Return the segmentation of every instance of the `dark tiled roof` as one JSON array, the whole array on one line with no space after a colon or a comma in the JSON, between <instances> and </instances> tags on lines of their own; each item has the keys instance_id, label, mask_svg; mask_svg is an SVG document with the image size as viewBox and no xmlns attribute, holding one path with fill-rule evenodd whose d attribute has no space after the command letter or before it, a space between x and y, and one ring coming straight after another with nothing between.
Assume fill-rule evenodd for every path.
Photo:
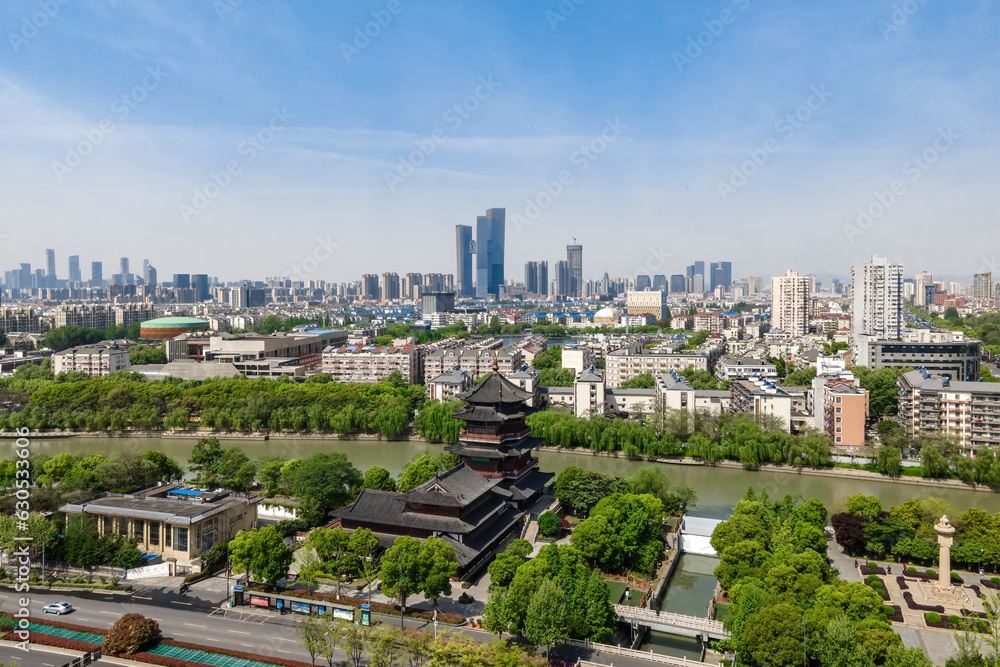
<instances>
[{"instance_id":1,"label":"dark tiled roof","mask_svg":"<svg viewBox=\"0 0 1000 667\"><path fill-rule=\"evenodd\" d=\"M517 404L531 399L533 395L524 391L497 372L493 372L482 382L467 392L460 394L459 398L473 404L478 405Z\"/></svg>"},{"instance_id":2,"label":"dark tiled roof","mask_svg":"<svg viewBox=\"0 0 1000 667\"><path fill-rule=\"evenodd\" d=\"M500 495L492 493L478 506L462 518L431 515L406 511L406 502L411 494L407 493L389 492L365 489L352 505L333 511L332 515L343 520L350 520L365 524L374 524L382 526L392 526L467 535L481 525L504 501Z\"/></svg>"},{"instance_id":3,"label":"dark tiled roof","mask_svg":"<svg viewBox=\"0 0 1000 667\"><path fill-rule=\"evenodd\" d=\"M519 413L515 415L506 415L498 411L494 408L481 405L468 405L456 409L451 416L455 419L480 423L501 423L505 421L510 417L524 416Z\"/></svg>"},{"instance_id":4,"label":"dark tiled roof","mask_svg":"<svg viewBox=\"0 0 1000 667\"><path fill-rule=\"evenodd\" d=\"M536 470L517 481L510 489L513 500L523 500L530 497L548 483L555 477L555 473L547 473Z\"/></svg>"},{"instance_id":5,"label":"dark tiled roof","mask_svg":"<svg viewBox=\"0 0 1000 667\"><path fill-rule=\"evenodd\" d=\"M406 494L408 502L454 507L465 507L489 491L498 484L500 480L493 480L485 477L474 471L464 464L460 464L428 481Z\"/></svg>"}]
</instances>

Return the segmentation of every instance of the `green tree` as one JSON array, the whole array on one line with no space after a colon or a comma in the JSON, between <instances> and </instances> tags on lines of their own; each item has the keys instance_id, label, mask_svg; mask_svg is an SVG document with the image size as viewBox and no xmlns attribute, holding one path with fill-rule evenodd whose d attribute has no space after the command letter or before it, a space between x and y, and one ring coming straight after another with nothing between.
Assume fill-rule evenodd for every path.
<instances>
[{"instance_id":1,"label":"green tree","mask_svg":"<svg viewBox=\"0 0 1000 667\"><path fill-rule=\"evenodd\" d=\"M445 469L446 462L442 459L432 457L424 451L405 465L399 479L398 488L399 492L407 492L434 478L437 474Z\"/></svg>"},{"instance_id":2,"label":"green tree","mask_svg":"<svg viewBox=\"0 0 1000 667\"><path fill-rule=\"evenodd\" d=\"M846 508L848 513L868 519L876 518L882 510L882 505L877 497L861 494L855 494L847 499Z\"/></svg>"},{"instance_id":3,"label":"green tree","mask_svg":"<svg viewBox=\"0 0 1000 667\"><path fill-rule=\"evenodd\" d=\"M405 607L407 597L421 591L422 575L421 552L420 543L417 539L407 536L401 536L396 539L391 547L386 550L382 557L379 578L381 580L383 593L399 600L401 605Z\"/></svg>"},{"instance_id":4,"label":"green tree","mask_svg":"<svg viewBox=\"0 0 1000 667\"><path fill-rule=\"evenodd\" d=\"M231 543L231 553L232 571L237 574L247 572L252 579L266 583L273 584L286 576L294 556L273 525L253 531L239 531Z\"/></svg>"},{"instance_id":5,"label":"green tree","mask_svg":"<svg viewBox=\"0 0 1000 667\"><path fill-rule=\"evenodd\" d=\"M199 439L193 448L189 461L191 471L197 473L201 479L212 478L217 474L218 466L223 454L223 449L218 439L213 437Z\"/></svg>"},{"instance_id":6,"label":"green tree","mask_svg":"<svg viewBox=\"0 0 1000 667\"><path fill-rule=\"evenodd\" d=\"M516 624L516 619L509 594L504 587L491 592L488 600L483 609L483 626L486 631L498 635L502 641L504 632L511 632Z\"/></svg>"},{"instance_id":7,"label":"green tree","mask_svg":"<svg viewBox=\"0 0 1000 667\"><path fill-rule=\"evenodd\" d=\"M822 667L874 667L874 663L862 644L857 643L855 625L843 615L829 622L817 650Z\"/></svg>"},{"instance_id":8,"label":"green tree","mask_svg":"<svg viewBox=\"0 0 1000 667\"><path fill-rule=\"evenodd\" d=\"M545 579L529 601L525 621L525 634L532 643L546 647L546 659L548 659L549 648L565 640L567 636L566 625L566 601L564 592L551 579Z\"/></svg>"},{"instance_id":9,"label":"green tree","mask_svg":"<svg viewBox=\"0 0 1000 667\"><path fill-rule=\"evenodd\" d=\"M350 534L340 526L331 529L325 528L317 528L311 532L306 544L316 550L317 555L330 570L336 580L336 597L340 599L340 582L343 572L348 569L354 558L349 548L350 542Z\"/></svg>"},{"instance_id":10,"label":"green tree","mask_svg":"<svg viewBox=\"0 0 1000 667\"><path fill-rule=\"evenodd\" d=\"M225 450L220 458L215 471L223 488L229 489L240 492L247 492L251 487L256 475L256 465L250 461L241 448L235 446Z\"/></svg>"},{"instance_id":11,"label":"green tree","mask_svg":"<svg viewBox=\"0 0 1000 667\"><path fill-rule=\"evenodd\" d=\"M562 530L562 526L558 516L555 512L550 511L546 511L539 516L538 520L538 527L539 531L543 536L552 537L559 534Z\"/></svg>"},{"instance_id":12,"label":"green tree","mask_svg":"<svg viewBox=\"0 0 1000 667\"><path fill-rule=\"evenodd\" d=\"M451 578L455 576L458 568L456 553L454 547L440 538L436 537L429 537L420 544L421 577L420 589L426 598L431 600L435 614L437 610L437 599L443 595L452 595Z\"/></svg>"},{"instance_id":13,"label":"green tree","mask_svg":"<svg viewBox=\"0 0 1000 667\"><path fill-rule=\"evenodd\" d=\"M896 447L883 444L876 450L876 466L879 472L890 477L896 477L900 476L902 469L902 462L901 451Z\"/></svg>"},{"instance_id":14,"label":"green tree","mask_svg":"<svg viewBox=\"0 0 1000 667\"><path fill-rule=\"evenodd\" d=\"M387 469L380 466L372 466L365 471L363 479L363 484L366 489L371 489L385 491L396 491L396 483Z\"/></svg>"},{"instance_id":15,"label":"green tree","mask_svg":"<svg viewBox=\"0 0 1000 667\"><path fill-rule=\"evenodd\" d=\"M310 655L312 665L315 665L317 655L321 655L326 641L327 629L327 625L325 621L319 617L310 615L303 618L297 628L301 647L305 648Z\"/></svg>"},{"instance_id":16,"label":"green tree","mask_svg":"<svg viewBox=\"0 0 1000 667\"><path fill-rule=\"evenodd\" d=\"M344 505L352 498L353 491L360 487L363 481L362 475L350 462L344 453L337 452L315 453L307 459L292 473L290 481L290 490L297 498L315 500L325 513Z\"/></svg>"},{"instance_id":17,"label":"green tree","mask_svg":"<svg viewBox=\"0 0 1000 667\"><path fill-rule=\"evenodd\" d=\"M788 386L799 386L806 387L811 386L813 380L817 374L817 370L814 366L806 369L794 371L788 374L784 384Z\"/></svg>"},{"instance_id":18,"label":"green tree","mask_svg":"<svg viewBox=\"0 0 1000 667\"><path fill-rule=\"evenodd\" d=\"M753 664L763 667L787 667L801 663L804 656L802 630L802 610L786 603L781 603L761 609L750 618L743 633L743 640L749 657L753 660Z\"/></svg>"},{"instance_id":19,"label":"green tree","mask_svg":"<svg viewBox=\"0 0 1000 667\"><path fill-rule=\"evenodd\" d=\"M366 528L359 528L354 530L350 537L348 548L357 560L360 571L365 580L370 604L372 586L378 575L380 564L377 555L380 549L378 538L372 531Z\"/></svg>"},{"instance_id":20,"label":"green tree","mask_svg":"<svg viewBox=\"0 0 1000 667\"><path fill-rule=\"evenodd\" d=\"M635 376L619 384L619 389L651 389L655 387L655 381L651 373L644 373Z\"/></svg>"},{"instance_id":21,"label":"green tree","mask_svg":"<svg viewBox=\"0 0 1000 667\"><path fill-rule=\"evenodd\" d=\"M280 460L270 460L263 464L258 475L258 479L264 487L265 493L269 496L276 496L280 493L281 477L281 470L285 462Z\"/></svg>"}]
</instances>

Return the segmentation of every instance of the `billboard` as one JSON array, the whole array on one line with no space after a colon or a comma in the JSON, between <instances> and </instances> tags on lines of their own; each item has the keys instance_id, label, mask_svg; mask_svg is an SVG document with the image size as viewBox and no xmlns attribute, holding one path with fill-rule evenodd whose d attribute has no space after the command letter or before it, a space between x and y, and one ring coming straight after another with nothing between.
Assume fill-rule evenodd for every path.
<instances>
[{"instance_id":1,"label":"billboard","mask_svg":"<svg viewBox=\"0 0 1000 667\"><path fill-rule=\"evenodd\" d=\"M250 605L254 606L265 607L265 608L269 606L269 598L262 596L254 595L250 595Z\"/></svg>"},{"instance_id":2,"label":"billboard","mask_svg":"<svg viewBox=\"0 0 1000 667\"><path fill-rule=\"evenodd\" d=\"M311 607L310 603L304 602L299 602L294 600L290 602L290 607L292 612L297 613L303 614L307 614L307 615L311 613Z\"/></svg>"},{"instance_id":3,"label":"billboard","mask_svg":"<svg viewBox=\"0 0 1000 667\"><path fill-rule=\"evenodd\" d=\"M354 609L345 609L341 608L333 607L333 612L334 618L339 619L350 621L354 620Z\"/></svg>"}]
</instances>

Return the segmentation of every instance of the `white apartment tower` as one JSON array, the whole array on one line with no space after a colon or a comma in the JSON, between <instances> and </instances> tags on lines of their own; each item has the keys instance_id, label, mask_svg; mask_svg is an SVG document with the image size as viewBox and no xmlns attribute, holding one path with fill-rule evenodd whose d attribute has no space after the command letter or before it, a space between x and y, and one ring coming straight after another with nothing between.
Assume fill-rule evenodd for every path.
<instances>
[{"instance_id":1,"label":"white apartment tower","mask_svg":"<svg viewBox=\"0 0 1000 667\"><path fill-rule=\"evenodd\" d=\"M873 255L869 263L852 265L852 308L851 333L856 362L863 360L858 357L867 346L867 339L862 337L869 336L878 339L899 339L903 326L903 265L889 262L887 258Z\"/></svg>"},{"instance_id":2,"label":"white apartment tower","mask_svg":"<svg viewBox=\"0 0 1000 667\"><path fill-rule=\"evenodd\" d=\"M933 284L933 276L930 272L924 271L916 274L915 281L914 305L921 307L927 307L925 288Z\"/></svg>"},{"instance_id":3,"label":"white apartment tower","mask_svg":"<svg viewBox=\"0 0 1000 667\"><path fill-rule=\"evenodd\" d=\"M795 336L801 336L808 333L808 324L810 315L813 278L809 276L800 276L796 271L786 270L786 275L778 277L772 277L771 281L772 293L772 328L781 330Z\"/></svg>"}]
</instances>

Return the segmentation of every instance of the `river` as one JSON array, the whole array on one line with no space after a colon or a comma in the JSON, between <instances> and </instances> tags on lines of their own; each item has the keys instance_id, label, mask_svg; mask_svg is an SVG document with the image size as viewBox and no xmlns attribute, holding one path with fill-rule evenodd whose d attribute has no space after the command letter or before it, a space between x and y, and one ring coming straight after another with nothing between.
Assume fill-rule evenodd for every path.
<instances>
[{"instance_id":1,"label":"river","mask_svg":"<svg viewBox=\"0 0 1000 667\"><path fill-rule=\"evenodd\" d=\"M661 465L672 483L690 486L698 495L697 505L692 514L721 519L726 519L751 485L759 492L765 490L772 499L788 494L820 499L831 513L843 510L847 498L857 493L875 494L886 508L914 497L935 496L944 498L953 504L958 513L976 505L992 513L1000 510L1000 497L991 493L960 488L930 488L884 480L867 480L700 466L657 464L637 460L544 451L537 454L542 471L558 473L569 465L627 477L646 465ZM406 462L422 452L439 453L443 446L422 441L405 441L395 442L363 440L273 438L267 441L246 439L222 440L224 446L240 445L251 459L272 455L288 458L305 457L317 452L342 452L362 471L373 465L380 465L396 476ZM188 438L109 438L71 437L32 440L31 450L52 456L64 451L111 456L121 451L145 452L159 449L185 466L196 440ZM0 439L0 459L13 457L14 439Z\"/></svg>"}]
</instances>

